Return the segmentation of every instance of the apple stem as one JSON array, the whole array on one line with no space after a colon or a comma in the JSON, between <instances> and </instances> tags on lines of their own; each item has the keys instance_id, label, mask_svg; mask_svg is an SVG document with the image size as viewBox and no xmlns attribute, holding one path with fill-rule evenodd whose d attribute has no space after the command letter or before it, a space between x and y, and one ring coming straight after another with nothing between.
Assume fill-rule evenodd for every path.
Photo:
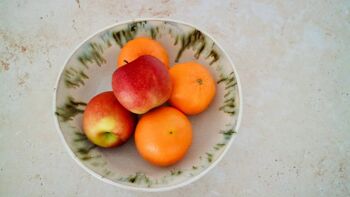
<instances>
[{"instance_id":1,"label":"apple stem","mask_svg":"<svg viewBox=\"0 0 350 197\"><path fill-rule=\"evenodd\" d=\"M126 60L122 60L127 64L130 63Z\"/></svg>"}]
</instances>

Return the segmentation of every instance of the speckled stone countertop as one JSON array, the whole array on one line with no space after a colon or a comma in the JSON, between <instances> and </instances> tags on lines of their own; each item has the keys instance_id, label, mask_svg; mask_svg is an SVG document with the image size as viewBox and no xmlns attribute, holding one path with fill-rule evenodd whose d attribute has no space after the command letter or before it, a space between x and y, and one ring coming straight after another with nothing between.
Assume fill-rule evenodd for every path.
<instances>
[{"instance_id":1,"label":"speckled stone countertop","mask_svg":"<svg viewBox=\"0 0 350 197\"><path fill-rule=\"evenodd\" d=\"M0 6L0 196L168 196L270 196L350 196L350 8L350 2L345 0L285 1L270 0L206 1L189 0L185 1L119 1L67 0L57 1L1 0ZM224 159L211 171L198 181L182 188L162 193L141 193L120 189L99 181L80 168L67 153L55 129L53 119L53 92L58 73L69 54L88 36L108 25L121 21L142 17L152 17L178 19L193 24L210 33L223 46L234 61L242 83L244 100L243 120L237 137Z\"/></svg>"}]
</instances>

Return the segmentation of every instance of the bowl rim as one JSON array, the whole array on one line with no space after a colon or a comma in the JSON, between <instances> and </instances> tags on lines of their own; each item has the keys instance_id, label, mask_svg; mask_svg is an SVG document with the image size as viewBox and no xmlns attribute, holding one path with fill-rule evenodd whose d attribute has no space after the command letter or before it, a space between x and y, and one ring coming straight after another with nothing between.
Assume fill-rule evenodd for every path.
<instances>
[{"instance_id":1,"label":"bowl rim","mask_svg":"<svg viewBox=\"0 0 350 197\"><path fill-rule=\"evenodd\" d=\"M234 129L237 133L241 123L243 108L243 97L241 83L233 61L228 54L223 48L209 33L198 27L189 23L179 20L175 19L163 18L157 18L148 17L144 18L137 18L128 20L124 20L102 28L96 31L89 36L81 42L70 52L58 74L54 88L53 99L53 113L56 130L59 134L61 140L66 148L68 153L79 166L91 175L104 182L124 189L136 191L152 192L156 192L167 191L182 187L194 182L198 180L206 174L212 169L220 162L231 146L233 142L236 137L232 137L219 157L214 161L208 167L198 174L180 183L163 187L156 188L138 187L119 183L108 179L98 174L83 164L77 157L73 152L67 143L63 135L57 116L55 115L57 94L58 86L60 82L62 74L67 64L76 51L87 42L92 38L100 33L117 26L134 22L145 21L155 21L172 22L188 26L196 29L200 31L211 39L215 44L223 53L228 60L233 70L236 80L238 89L239 99L239 108L238 113L237 122Z\"/></svg>"}]
</instances>

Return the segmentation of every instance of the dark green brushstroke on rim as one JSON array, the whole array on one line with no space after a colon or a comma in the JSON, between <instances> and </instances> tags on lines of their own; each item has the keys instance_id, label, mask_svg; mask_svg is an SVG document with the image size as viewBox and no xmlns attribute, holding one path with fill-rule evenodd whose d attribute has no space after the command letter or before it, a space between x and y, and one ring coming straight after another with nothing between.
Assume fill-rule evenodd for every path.
<instances>
[{"instance_id":1,"label":"dark green brushstroke on rim","mask_svg":"<svg viewBox=\"0 0 350 197\"><path fill-rule=\"evenodd\" d=\"M88 161L91 160L91 162L90 164L94 166L104 166L106 165L106 161L99 159L99 158L103 157L99 154L92 154L91 151L96 148L98 147L98 146L90 142L85 134L80 131L80 129L76 129L75 133L74 131L75 136L74 141L73 139L75 149L73 148L75 155L80 159L84 161Z\"/></svg>"},{"instance_id":2,"label":"dark green brushstroke on rim","mask_svg":"<svg viewBox=\"0 0 350 197\"><path fill-rule=\"evenodd\" d=\"M64 71L64 82L66 87L69 88L77 88L81 86L85 85L84 80L89 78L82 70L78 70L72 67L68 68Z\"/></svg>"},{"instance_id":3,"label":"dark green brushstroke on rim","mask_svg":"<svg viewBox=\"0 0 350 197\"><path fill-rule=\"evenodd\" d=\"M149 33L152 39L156 39L161 37L161 35L160 31L159 26L151 26L149 29Z\"/></svg>"},{"instance_id":4,"label":"dark green brushstroke on rim","mask_svg":"<svg viewBox=\"0 0 350 197\"><path fill-rule=\"evenodd\" d=\"M77 151L79 153L85 155L89 154L89 152L93 149L97 147L96 145L92 144L90 146L78 148Z\"/></svg>"},{"instance_id":5,"label":"dark green brushstroke on rim","mask_svg":"<svg viewBox=\"0 0 350 197\"><path fill-rule=\"evenodd\" d=\"M202 42L200 46L196 52L194 56L196 59L199 59L206 46L206 42Z\"/></svg>"},{"instance_id":6,"label":"dark green brushstroke on rim","mask_svg":"<svg viewBox=\"0 0 350 197\"><path fill-rule=\"evenodd\" d=\"M223 134L223 135L225 139L225 140L229 140L232 136L232 135L236 133L237 132L232 129L230 129L226 131L222 131L219 133Z\"/></svg>"},{"instance_id":7,"label":"dark green brushstroke on rim","mask_svg":"<svg viewBox=\"0 0 350 197\"><path fill-rule=\"evenodd\" d=\"M106 44L107 48L111 47L112 45L110 38L110 32L107 32L102 34L101 33L100 38L103 42L104 43Z\"/></svg>"},{"instance_id":8,"label":"dark green brushstroke on rim","mask_svg":"<svg viewBox=\"0 0 350 197\"><path fill-rule=\"evenodd\" d=\"M66 101L64 105L60 107L57 107L56 110L55 114L64 122L68 121L73 119L73 117L80 113L83 113L85 108L86 104L85 102L75 101L74 97L68 96Z\"/></svg>"},{"instance_id":9,"label":"dark green brushstroke on rim","mask_svg":"<svg viewBox=\"0 0 350 197\"><path fill-rule=\"evenodd\" d=\"M213 154L211 153L207 153L209 152L206 153L208 162L211 163L213 159Z\"/></svg>"},{"instance_id":10,"label":"dark green brushstroke on rim","mask_svg":"<svg viewBox=\"0 0 350 197\"><path fill-rule=\"evenodd\" d=\"M146 23L147 25L147 21L140 21L138 22L134 22L130 24L124 29L118 31L114 31L112 32L112 36L117 45L121 48L129 41L135 38L140 28L145 26Z\"/></svg>"},{"instance_id":11,"label":"dark green brushstroke on rim","mask_svg":"<svg viewBox=\"0 0 350 197\"><path fill-rule=\"evenodd\" d=\"M175 62L178 62L182 55L185 50L190 48L190 47L194 48L196 45L201 44L201 46L205 46L205 42L206 42L204 34L198 30L194 29L196 30L194 30L186 35L179 37L180 41L180 48L178 52L176 57ZM177 36L174 44L176 45L177 43L177 38L178 40ZM198 57L199 59L200 53L196 52L199 54L195 57ZM202 51L205 49L201 49Z\"/></svg>"},{"instance_id":12,"label":"dark green brushstroke on rim","mask_svg":"<svg viewBox=\"0 0 350 197\"><path fill-rule=\"evenodd\" d=\"M224 102L219 108L219 110L224 112L232 116L233 115L235 114L235 105L236 107L235 101L234 88L237 84L236 79L235 81L234 73L232 72L227 75L221 75L219 81L218 79L217 84L224 84L224 88L226 92L227 91L224 95Z\"/></svg>"},{"instance_id":13,"label":"dark green brushstroke on rim","mask_svg":"<svg viewBox=\"0 0 350 197\"><path fill-rule=\"evenodd\" d=\"M89 43L87 47L88 47L87 50L80 55L78 57L79 62L87 68L88 68L88 64L95 63L99 66L106 63L106 59L104 59L103 55L104 49L103 45L98 43L92 42L90 43Z\"/></svg>"},{"instance_id":14,"label":"dark green brushstroke on rim","mask_svg":"<svg viewBox=\"0 0 350 197\"><path fill-rule=\"evenodd\" d=\"M214 147L215 150L219 150L227 144L223 143L217 143Z\"/></svg>"},{"instance_id":15,"label":"dark green brushstroke on rim","mask_svg":"<svg viewBox=\"0 0 350 197\"><path fill-rule=\"evenodd\" d=\"M190 49L192 47L195 53L194 56L197 59L199 59L201 55L204 51L208 44L207 42L204 34L198 30L196 30L196 29L185 35L180 36L176 35L174 45L176 45L180 42L180 48L176 56L175 62L178 62L181 57L183 53L186 49ZM213 48L214 44L213 42L212 47L212 48L205 58L207 59L212 58L212 59L209 64L210 65L211 65L219 60L220 56L218 52L214 49Z\"/></svg>"},{"instance_id":16,"label":"dark green brushstroke on rim","mask_svg":"<svg viewBox=\"0 0 350 197\"><path fill-rule=\"evenodd\" d=\"M179 38L178 34L177 36L176 34L175 40L173 45L177 45Z\"/></svg>"},{"instance_id":17,"label":"dark green brushstroke on rim","mask_svg":"<svg viewBox=\"0 0 350 197\"><path fill-rule=\"evenodd\" d=\"M85 134L82 133L77 131L76 133L75 131L76 138L72 141L77 142L84 142L88 141L88 140Z\"/></svg>"},{"instance_id":18,"label":"dark green brushstroke on rim","mask_svg":"<svg viewBox=\"0 0 350 197\"><path fill-rule=\"evenodd\" d=\"M212 57L212 61L208 64L211 65L217 61L218 61L220 56L219 55L217 51L213 49L212 49L208 55L207 55L206 59L209 59L207 58Z\"/></svg>"},{"instance_id":19,"label":"dark green brushstroke on rim","mask_svg":"<svg viewBox=\"0 0 350 197\"><path fill-rule=\"evenodd\" d=\"M136 184L145 183L149 188L152 184L152 181L151 180L148 176L141 172L137 172L133 175L130 175L127 177L126 178L122 177L118 179L119 181L133 183L131 184Z\"/></svg>"},{"instance_id":20,"label":"dark green brushstroke on rim","mask_svg":"<svg viewBox=\"0 0 350 197\"><path fill-rule=\"evenodd\" d=\"M177 176L181 174L182 174L182 170L171 170L170 175L173 176Z\"/></svg>"}]
</instances>

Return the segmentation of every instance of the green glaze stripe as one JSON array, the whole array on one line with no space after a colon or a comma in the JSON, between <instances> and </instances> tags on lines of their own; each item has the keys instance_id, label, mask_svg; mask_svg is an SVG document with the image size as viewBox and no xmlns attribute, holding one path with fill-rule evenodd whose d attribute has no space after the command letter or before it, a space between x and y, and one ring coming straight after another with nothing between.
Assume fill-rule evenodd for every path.
<instances>
[{"instance_id":1,"label":"green glaze stripe","mask_svg":"<svg viewBox=\"0 0 350 197\"><path fill-rule=\"evenodd\" d=\"M176 57L175 62L178 62L182 55L185 50L191 48L195 51L194 56L198 60L208 44L205 35L201 32L197 30L193 30L193 31L185 35L180 36L176 35L174 45L176 45L180 42L180 48L178 52ZM210 65L211 65L219 60L220 56L218 52L214 49L213 50L214 44L213 42L212 47L212 48L208 54L207 53L206 59L210 58L212 59L209 64Z\"/></svg>"},{"instance_id":2,"label":"green glaze stripe","mask_svg":"<svg viewBox=\"0 0 350 197\"><path fill-rule=\"evenodd\" d=\"M223 104L219 107L219 110L224 112L232 116L233 115L235 114L235 105L236 107L235 100L235 89L234 89L237 84L236 80L235 79L234 74L232 71L228 76L221 74L220 78L217 82L217 84L224 84L224 89L226 92L224 95L224 100Z\"/></svg>"},{"instance_id":3,"label":"green glaze stripe","mask_svg":"<svg viewBox=\"0 0 350 197\"><path fill-rule=\"evenodd\" d=\"M171 176L177 176L181 174L182 174L182 170L171 170Z\"/></svg>"},{"instance_id":4,"label":"green glaze stripe","mask_svg":"<svg viewBox=\"0 0 350 197\"><path fill-rule=\"evenodd\" d=\"M136 174L132 175L130 175L127 177L126 178L122 177L118 179L119 181L132 183L133 184L142 184L142 183L147 185L149 187L151 186L152 182L150 178L148 176L141 172L136 172Z\"/></svg>"},{"instance_id":5,"label":"green glaze stripe","mask_svg":"<svg viewBox=\"0 0 350 197\"><path fill-rule=\"evenodd\" d=\"M92 42L88 44L87 52L82 53L78 58L78 59L82 65L83 65L87 68L89 63L95 63L99 66L106 63L106 61L103 56L103 54L104 48L102 44Z\"/></svg>"},{"instance_id":6,"label":"green glaze stripe","mask_svg":"<svg viewBox=\"0 0 350 197\"><path fill-rule=\"evenodd\" d=\"M102 155L98 152L92 153L92 150L97 148L97 146L89 141L84 133L77 129L78 130L74 132L75 136L74 141L73 139L74 144L73 144L75 148L73 148L75 155L80 159L86 162L90 162L91 165L96 166L105 166L107 162L106 161L102 159Z\"/></svg>"},{"instance_id":7,"label":"green glaze stripe","mask_svg":"<svg viewBox=\"0 0 350 197\"><path fill-rule=\"evenodd\" d=\"M204 50L203 45L205 48L206 42L205 37L203 33L197 30L193 30L193 31L189 33L178 38L177 36L174 43L175 45L179 42L177 40L179 39L181 45L176 57L175 62L178 62L182 55L185 50L191 48L189 47L195 48L199 43L201 47L196 51L198 52L194 53L198 55L194 56L198 59L200 55L200 53Z\"/></svg>"},{"instance_id":8,"label":"green glaze stripe","mask_svg":"<svg viewBox=\"0 0 350 197\"><path fill-rule=\"evenodd\" d=\"M207 56L206 59L209 59L207 58L212 57L212 59L210 63L209 64L211 65L219 60L219 56L220 57L218 52L215 50L213 48Z\"/></svg>"},{"instance_id":9,"label":"green glaze stripe","mask_svg":"<svg viewBox=\"0 0 350 197\"><path fill-rule=\"evenodd\" d=\"M107 32L102 34L101 33L100 38L103 42L104 43L106 44L108 48L112 46L112 44L110 38L110 32Z\"/></svg>"},{"instance_id":10,"label":"green glaze stripe","mask_svg":"<svg viewBox=\"0 0 350 197\"><path fill-rule=\"evenodd\" d=\"M121 30L112 32L112 36L117 45L121 48L129 41L135 38L135 37L142 27L143 29L147 23L147 21L141 21L139 22L135 22L130 24L125 28Z\"/></svg>"},{"instance_id":11,"label":"green glaze stripe","mask_svg":"<svg viewBox=\"0 0 350 197\"><path fill-rule=\"evenodd\" d=\"M175 40L173 45L177 45L179 38L178 34L177 36L176 34Z\"/></svg>"},{"instance_id":12,"label":"green glaze stripe","mask_svg":"<svg viewBox=\"0 0 350 197\"><path fill-rule=\"evenodd\" d=\"M199 59L200 56L204 50L206 46L206 42L202 42L200 45L200 46L196 52L195 51L194 57L197 59Z\"/></svg>"},{"instance_id":13,"label":"green glaze stripe","mask_svg":"<svg viewBox=\"0 0 350 197\"><path fill-rule=\"evenodd\" d=\"M215 150L219 150L227 144L223 143L217 143L214 147Z\"/></svg>"},{"instance_id":14,"label":"green glaze stripe","mask_svg":"<svg viewBox=\"0 0 350 197\"><path fill-rule=\"evenodd\" d=\"M119 30L121 31L113 32L112 35L115 41L120 48L122 48L124 44L131 40L135 37L136 33L126 30Z\"/></svg>"},{"instance_id":15,"label":"green glaze stripe","mask_svg":"<svg viewBox=\"0 0 350 197\"><path fill-rule=\"evenodd\" d=\"M75 99L73 97L69 96L66 101L64 105L61 107L57 107L56 110L55 114L64 122L68 121L73 119L73 117L80 113L83 113L86 105L87 104L83 102L75 101Z\"/></svg>"},{"instance_id":16,"label":"green glaze stripe","mask_svg":"<svg viewBox=\"0 0 350 197\"><path fill-rule=\"evenodd\" d=\"M155 29L156 28L150 28L150 32L152 39L156 39L157 37L157 33Z\"/></svg>"},{"instance_id":17,"label":"green glaze stripe","mask_svg":"<svg viewBox=\"0 0 350 197\"><path fill-rule=\"evenodd\" d=\"M184 171L182 170L176 169L172 169L169 174L164 176L159 179L152 179L148 177L145 173L141 172L136 172L135 174L127 176L128 177L121 177L117 179L118 181L127 182L133 184L141 185L144 184L148 187L152 187L150 186L153 185L161 183L167 183L167 179L168 181L171 177L178 176L184 173ZM193 169L197 169L197 167L196 166L192 166L191 172Z\"/></svg>"},{"instance_id":18,"label":"green glaze stripe","mask_svg":"<svg viewBox=\"0 0 350 197\"><path fill-rule=\"evenodd\" d=\"M64 72L64 82L66 87L69 88L76 88L82 86L80 85L85 85L84 80L90 78L81 70L76 70L75 68L71 67L69 68L67 68Z\"/></svg>"},{"instance_id":19,"label":"green glaze stripe","mask_svg":"<svg viewBox=\"0 0 350 197\"><path fill-rule=\"evenodd\" d=\"M85 134L84 134L80 132L75 132L76 138L75 137L74 142L84 142L88 140Z\"/></svg>"},{"instance_id":20,"label":"green glaze stripe","mask_svg":"<svg viewBox=\"0 0 350 197\"><path fill-rule=\"evenodd\" d=\"M229 140L232 136L232 135L236 133L237 132L232 129L228 129L230 130L224 131L219 132L224 135L225 140Z\"/></svg>"},{"instance_id":21,"label":"green glaze stripe","mask_svg":"<svg viewBox=\"0 0 350 197\"><path fill-rule=\"evenodd\" d=\"M90 154L88 153L93 149L97 147L97 146L92 144L92 145L85 147L79 148L78 147L77 152L84 155Z\"/></svg>"},{"instance_id":22,"label":"green glaze stripe","mask_svg":"<svg viewBox=\"0 0 350 197\"><path fill-rule=\"evenodd\" d=\"M208 162L211 163L213 159L213 154L211 153L207 153L209 152L206 153Z\"/></svg>"}]
</instances>

